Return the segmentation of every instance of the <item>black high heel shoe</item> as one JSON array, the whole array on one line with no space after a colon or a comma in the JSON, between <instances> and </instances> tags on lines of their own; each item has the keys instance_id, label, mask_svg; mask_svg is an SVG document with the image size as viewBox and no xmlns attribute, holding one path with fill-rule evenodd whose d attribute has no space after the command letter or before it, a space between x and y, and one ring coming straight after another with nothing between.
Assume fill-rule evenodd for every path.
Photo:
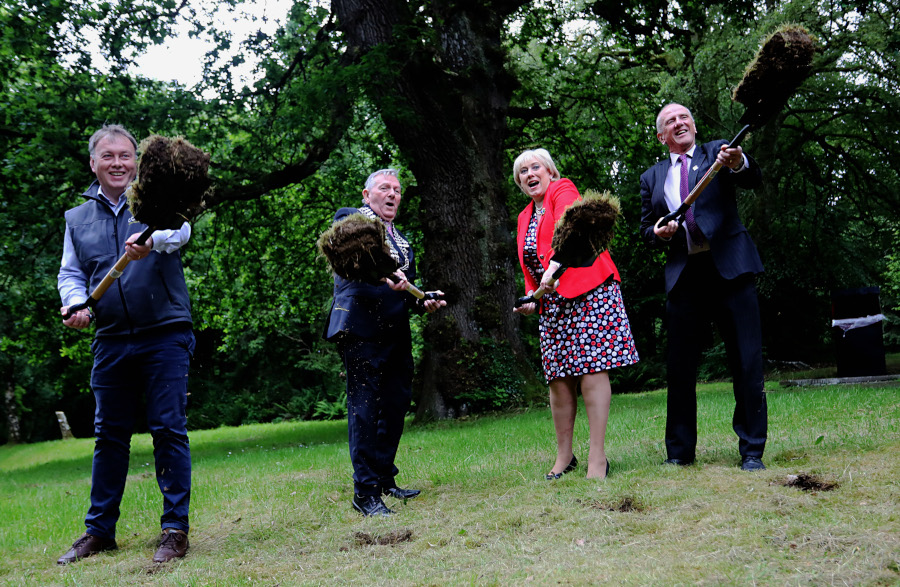
<instances>
[{"instance_id":1,"label":"black high heel shoe","mask_svg":"<svg viewBox=\"0 0 900 587\"><path fill-rule=\"evenodd\" d=\"M552 471L545 476L545 480L553 480L560 479L562 475L570 472L576 469L578 463L577 458L573 455L572 459L567 467L560 473L553 473Z\"/></svg>"}]
</instances>

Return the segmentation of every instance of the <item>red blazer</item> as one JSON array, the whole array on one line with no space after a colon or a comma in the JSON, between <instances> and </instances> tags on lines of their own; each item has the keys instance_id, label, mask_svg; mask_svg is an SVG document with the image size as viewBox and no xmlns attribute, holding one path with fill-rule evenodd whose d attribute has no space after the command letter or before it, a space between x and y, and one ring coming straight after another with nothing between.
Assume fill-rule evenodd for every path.
<instances>
[{"instance_id":1,"label":"red blazer","mask_svg":"<svg viewBox=\"0 0 900 587\"><path fill-rule=\"evenodd\" d=\"M562 178L550 183L544 199L545 214L538 219L537 234L537 249L542 266L546 270L553 253L551 245L555 224L566 208L581 197L576 187L569 179ZM612 275L616 281L621 281L616 267L611 258L608 250L605 250L590 267L567 269L560 279L557 293L566 298L574 298L595 288L604 282ZM533 200L518 216L517 237L519 261L523 271L526 289L533 291L538 288L540 282L535 282L524 263L524 245L525 237L534 208Z\"/></svg>"}]
</instances>

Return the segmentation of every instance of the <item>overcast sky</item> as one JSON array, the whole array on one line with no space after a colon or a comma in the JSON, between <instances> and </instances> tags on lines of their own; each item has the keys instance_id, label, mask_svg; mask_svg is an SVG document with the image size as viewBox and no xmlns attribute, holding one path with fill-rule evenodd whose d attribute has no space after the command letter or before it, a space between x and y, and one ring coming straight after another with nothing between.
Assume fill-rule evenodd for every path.
<instances>
[{"instance_id":1,"label":"overcast sky","mask_svg":"<svg viewBox=\"0 0 900 587\"><path fill-rule=\"evenodd\" d=\"M167 39L164 45L154 45L137 62L138 66L134 72L144 77L165 81L176 80L190 89L202 79L202 66L203 56L210 47L202 40L188 38L186 32L182 32L179 36ZM294 0L250 0L238 9L254 15L259 18L266 17L266 22L259 20L254 21L249 18L239 18L235 20L234 15L221 9L217 16L217 25L231 30L234 35L233 44L236 46L252 32L259 30L272 34L284 20ZM241 67L237 73L247 76L252 69L252 64ZM180 30L187 31L187 25L181 22Z\"/></svg>"}]
</instances>

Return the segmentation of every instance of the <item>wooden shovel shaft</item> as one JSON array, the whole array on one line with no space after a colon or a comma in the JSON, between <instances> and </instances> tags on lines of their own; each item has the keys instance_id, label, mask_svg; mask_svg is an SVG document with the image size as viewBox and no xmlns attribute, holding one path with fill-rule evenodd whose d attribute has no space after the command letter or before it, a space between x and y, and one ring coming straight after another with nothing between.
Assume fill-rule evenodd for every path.
<instances>
[{"instance_id":1,"label":"wooden shovel shaft","mask_svg":"<svg viewBox=\"0 0 900 587\"><path fill-rule=\"evenodd\" d=\"M103 295L115 281L121 276L124 269L131 260L126 254L123 254L93 291L85 302L71 306L63 316L63 320L70 318L74 313L84 309L94 307ZM142 232L134 244L139 245L144 245L154 231L153 227L149 227Z\"/></svg>"},{"instance_id":2,"label":"wooden shovel shaft","mask_svg":"<svg viewBox=\"0 0 900 587\"><path fill-rule=\"evenodd\" d=\"M426 294L419 289L411 283L407 282L406 290L417 298L420 299L425 299Z\"/></svg>"},{"instance_id":3,"label":"wooden shovel shaft","mask_svg":"<svg viewBox=\"0 0 900 587\"><path fill-rule=\"evenodd\" d=\"M421 300L425 300L440 299L444 296L440 293L430 292L423 292L418 288L410 283L407 283L406 290L418 299Z\"/></svg>"},{"instance_id":4,"label":"wooden shovel shaft","mask_svg":"<svg viewBox=\"0 0 900 587\"><path fill-rule=\"evenodd\" d=\"M540 299L547 291L545 287L542 285L530 295L524 296L517 299L514 305L517 308L527 303L537 303ZM559 279L568 267L560 265L554 272L552 276L554 281Z\"/></svg>"},{"instance_id":5,"label":"wooden shovel shaft","mask_svg":"<svg viewBox=\"0 0 900 587\"><path fill-rule=\"evenodd\" d=\"M677 220L681 224L688 209L696 200L722 168L723 165L716 161L698 182L678 208L664 217L657 223L657 227L661 227L673 220ZM736 148L747 134L751 126L746 124L729 144L727 148Z\"/></svg>"}]
</instances>

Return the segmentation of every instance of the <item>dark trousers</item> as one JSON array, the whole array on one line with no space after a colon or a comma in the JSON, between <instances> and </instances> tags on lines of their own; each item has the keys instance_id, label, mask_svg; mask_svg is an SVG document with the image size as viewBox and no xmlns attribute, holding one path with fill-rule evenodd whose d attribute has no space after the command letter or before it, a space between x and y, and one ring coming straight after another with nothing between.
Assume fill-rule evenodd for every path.
<instances>
[{"instance_id":1,"label":"dark trousers","mask_svg":"<svg viewBox=\"0 0 900 587\"><path fill-rule=\"evenodd\" d=\"M97 338L93 343L94 363L90 382L96 399L95 428L96 439L92 471L91 505L85 520L88 533L103 538L114 538L129 466L130 444L137 409L142 395L145 399L147 423L153 439L156 476L163 499L162 529L173 528L187 532L189 528L188 515L191 484L191 458L186 426L187 385L190 359L196 343L190 325L186 325L133 336Z\"/></svg>"},{"instance_id":2,"label":"dark trousers","mask_svg":"<svg viewBox=\"0 0 900 587\"><path fill-rule=\"evenodd\" d=\"M667 458L694 461L697 439L697 412L696 389L697 372L703 344L711 322L715 323L724 342L732 376L735 402L733 428L739 439L739 455L761 457L764 451L767 433L767 407L764 389L762 353L761 321L754 276L747 274L731 280L722 279L715 267L710 253L691 256L677 284L667 296L668 365L667 376L668 384L666 438Z\"/></svg>"},{"instance_id":3,"label":"dark trousers","mask_svg":"<svg viewBox=\"0 0 900 587\"><path fill-rule=\"evenodd\" d=\"M339 343L338 348L345 367L347 379L347 404L350 458L353 466L354 491L360 495L380 495L382 490L394 486L398 470L394 463L404 425L404 418L410 406L413 366L410 339L406 336L365 340L347 334Z\"/></svg>"}]
</instances>

